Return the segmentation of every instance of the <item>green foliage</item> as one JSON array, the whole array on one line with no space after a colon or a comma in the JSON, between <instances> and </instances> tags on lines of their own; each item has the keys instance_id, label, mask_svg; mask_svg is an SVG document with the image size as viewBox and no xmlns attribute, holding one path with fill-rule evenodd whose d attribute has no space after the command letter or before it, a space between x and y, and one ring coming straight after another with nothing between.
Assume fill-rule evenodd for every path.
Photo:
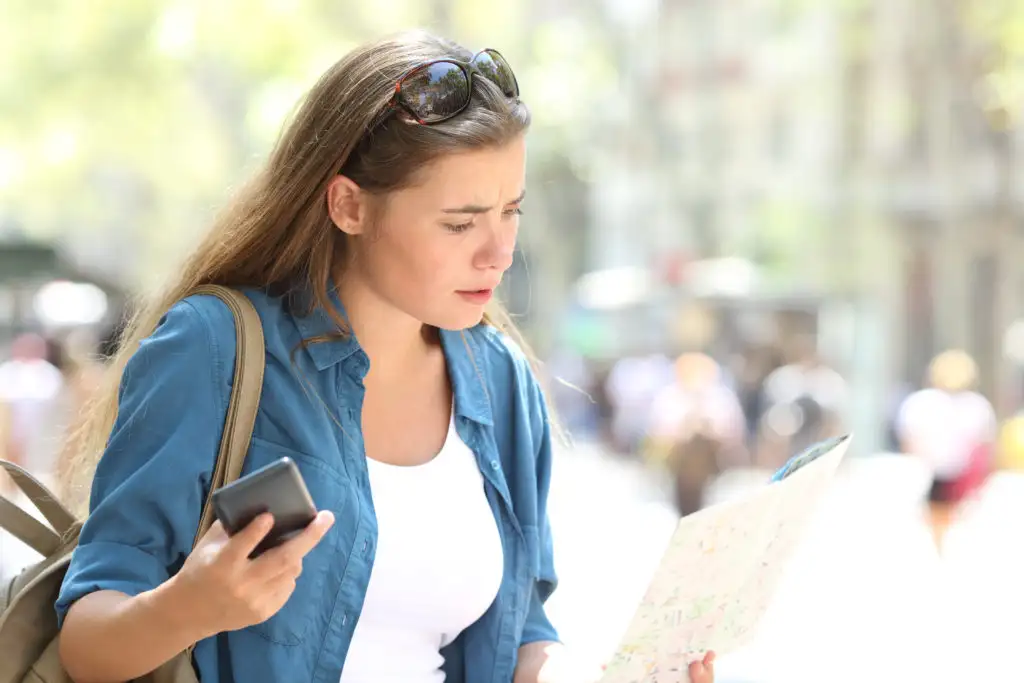
<instances>
[{"instance_id":1,"label":"green foliage","mask_svg":"<svg viewBox=\"0 0 1024 683\"><path fill-rule=\"evenodd\" d=\"M481 3L475 0L377 0L370 2L315 0L219 0L211 3L197 0L6 0L0 8L0 40L5 64L0 71L0 222L16 221L30 236L104 241L126 236L133 240L122 248L135 250L124 276L133 281L165 270L170 255L191 243L218 207L266 153L302 94L331 63L361 41L413 26L431 27L473 48L496 47L511 61L539 125L538 158L563 154L580 136L564 135L600 94L588 91L595 79L614 84L610 63L601 59L601 42L593 32L560 47L555 34L568 34L568 28L526 27L527 3Z\"/></svg>"}]
</instances>

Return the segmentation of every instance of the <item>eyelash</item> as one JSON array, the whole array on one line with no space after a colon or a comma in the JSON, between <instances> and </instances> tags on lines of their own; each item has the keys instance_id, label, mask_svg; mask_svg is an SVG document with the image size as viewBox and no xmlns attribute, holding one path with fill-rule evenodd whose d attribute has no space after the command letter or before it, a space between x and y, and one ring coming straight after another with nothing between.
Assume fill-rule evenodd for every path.
<instances>
[{"instance_id":1,"label":"eyelash","mask_svg":"<svg viewBox=\"0 0 1024 683\"><path fill-rule=\"evenodd\" d=\"M450 233L457 234L464 232L474 225L473 221L460 224L445 224L445 227ZM503 212L503 217L520 216L523 214L522 208L514 208Z\"/></svg>"}]
</instances>

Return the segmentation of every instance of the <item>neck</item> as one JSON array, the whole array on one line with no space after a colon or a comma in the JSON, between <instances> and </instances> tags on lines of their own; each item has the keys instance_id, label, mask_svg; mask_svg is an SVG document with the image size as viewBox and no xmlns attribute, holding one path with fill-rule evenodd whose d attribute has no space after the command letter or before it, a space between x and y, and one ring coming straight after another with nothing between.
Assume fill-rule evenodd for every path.
<instances>
[{"instance_id":1,"label":"neck","mask_svg":"<svg viewBox=\"0 0 1024 683\"><path fill-rule=\"evenodd\" d=\"M343 304L353 333L370 360L371 374L378 379L387 379L391 377L407 377L410 369L422 365L427 355L438 343L436 330L383 301L365 286L357 277L347 276L339 279L338 293Z\"/></svg>"}]
</instances>

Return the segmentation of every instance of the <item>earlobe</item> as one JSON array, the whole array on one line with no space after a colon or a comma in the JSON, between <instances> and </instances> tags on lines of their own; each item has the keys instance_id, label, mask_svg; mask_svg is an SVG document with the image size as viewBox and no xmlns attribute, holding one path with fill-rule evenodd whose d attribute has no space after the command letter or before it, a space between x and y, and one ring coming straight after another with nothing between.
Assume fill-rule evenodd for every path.
<instances>
[{"instance_id":1,"label":"earlobe","mask_svg":"<svg viewBox=\"0 0 1024 683\"><path fill-rule=\"evenodd\" d=\"M334 224L345 233L351 235L363 234L366 213L365 204L365 198L360 187L348 177L339 174L330 183L327 190L327 201L329 214Z\"/></svg>"}]
</instances>

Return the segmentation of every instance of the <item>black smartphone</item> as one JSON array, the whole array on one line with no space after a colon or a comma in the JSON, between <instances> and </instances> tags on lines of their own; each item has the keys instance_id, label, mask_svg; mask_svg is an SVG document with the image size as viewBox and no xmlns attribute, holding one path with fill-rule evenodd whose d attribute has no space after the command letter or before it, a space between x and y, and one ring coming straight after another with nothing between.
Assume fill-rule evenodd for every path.
<instances>
[{"instance_id":1,"label":"black smartphone","mask_svg":"<svg viewBox=\"0 0 1024 683\"><path fill-rule=\"evenodd\" d=\"M255 557L293 537L312 522L318 512L297 466L290 458L283 457L238 479L214 492L212 498L214 512L229 535L233 535L245 527L260 514L268 512L274 516L274 527L249 557Z\"/></svg>"}]
</instances>

